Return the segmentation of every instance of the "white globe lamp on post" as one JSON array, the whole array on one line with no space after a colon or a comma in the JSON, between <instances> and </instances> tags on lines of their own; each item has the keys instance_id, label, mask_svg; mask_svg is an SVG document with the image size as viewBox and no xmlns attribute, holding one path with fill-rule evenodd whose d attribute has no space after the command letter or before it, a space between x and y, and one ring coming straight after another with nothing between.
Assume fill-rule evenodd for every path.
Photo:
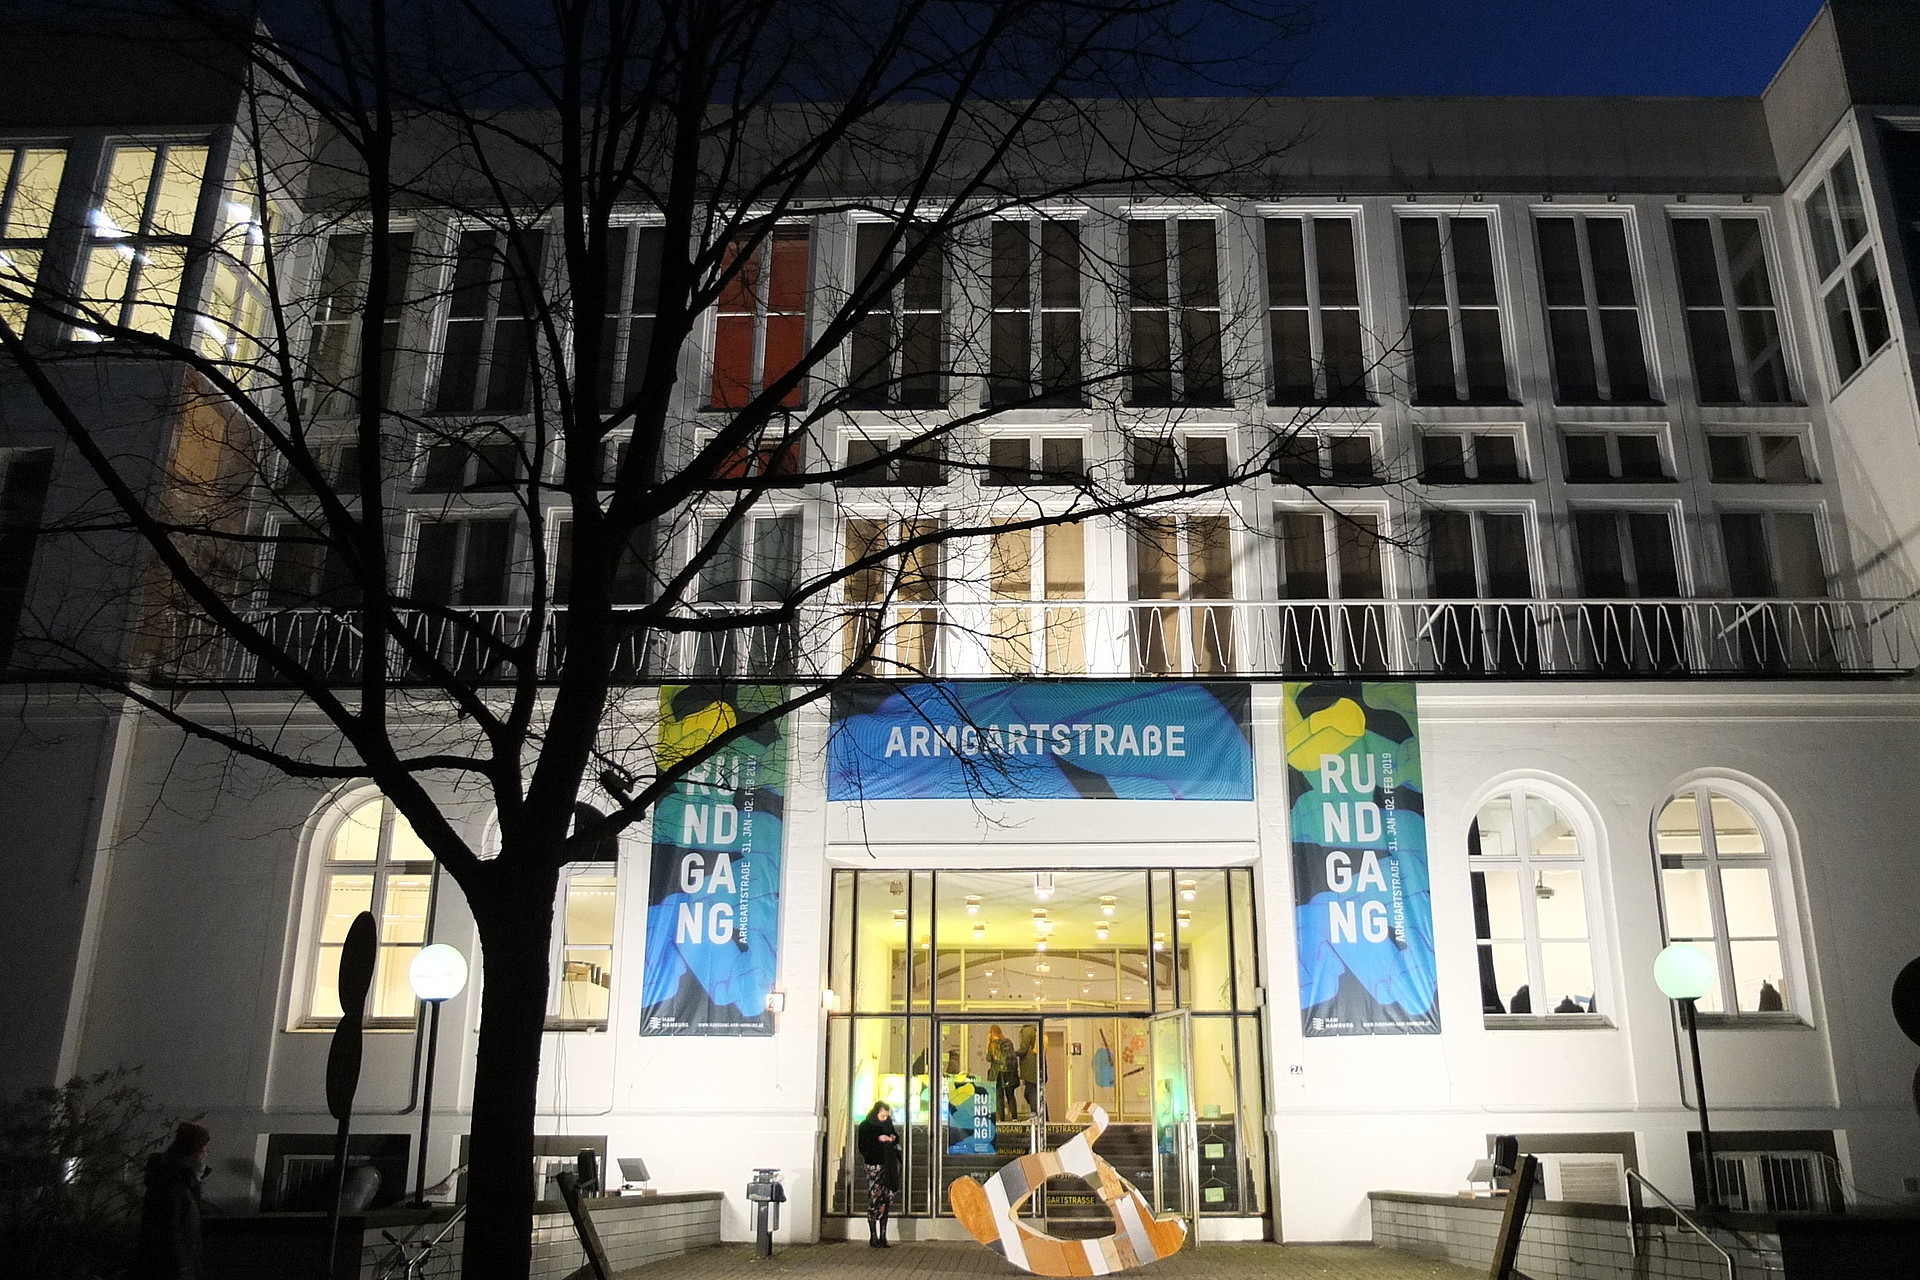
<instances>
[{"instance_id":1,"label":"white globe lamp on post","mask_svg":"<svg viewBox=\"0 0 1920 1280\"><path fill-rule=\"evenodd\" d=\"M1655 980L1663 994L1680 1006L1689 1042L1700 1132L1704 1190L1708 1209L1721 1209L1697 1027L1697 1000L1713 991L1718 979L1717 967L1713 957L1696 945L1675 942L1663 949L1656 957L1653 968Z\"/></svg>"},{"instance_id":2,"label":"white globe lamp on post","mask_svg":"<svg viewBox=\"0 0 1920 1280\"><path fill-rule=\"evenodd\" d=\"M425 1206L425 1182L439 1021L442 1004L460 993L467 983L468 963L459 949L447 944L436 943L424 947L415 955L408 969L409 984L416 997L430 1008L424 1084L422 1092L420 1132L414 1204Z\"/></svg>"}]
</instances>

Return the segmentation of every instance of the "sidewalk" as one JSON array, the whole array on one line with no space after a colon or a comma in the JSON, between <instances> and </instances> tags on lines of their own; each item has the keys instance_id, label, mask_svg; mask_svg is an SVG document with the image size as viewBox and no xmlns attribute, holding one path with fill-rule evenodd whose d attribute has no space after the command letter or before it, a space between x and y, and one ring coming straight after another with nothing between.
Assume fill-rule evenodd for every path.
<instances>
[{"instance_id":1,"label":"sidewalk","mask_svg":"<svg viewBox=\"0 0 1920 1280\"><path fill-rule=\"evenodd\" d=\"M626 1280L870 1280L904 1278L980 1277L984 1280L1005 1280L1026 1275L983 1247L969 1242L932 1241L900 1244L882 1252L859 1242L779 1247L770 1261L756 1261L750 1245L728 1244L666 1259L626 1274ZM1477 1280L1481 1272L1366 1245L1325 1245L1211 1244L1150 1265L1136 1274L1156 1280L1210 1280L1222 1276L1260 1280Z\"/></svg>"}]
</instances>

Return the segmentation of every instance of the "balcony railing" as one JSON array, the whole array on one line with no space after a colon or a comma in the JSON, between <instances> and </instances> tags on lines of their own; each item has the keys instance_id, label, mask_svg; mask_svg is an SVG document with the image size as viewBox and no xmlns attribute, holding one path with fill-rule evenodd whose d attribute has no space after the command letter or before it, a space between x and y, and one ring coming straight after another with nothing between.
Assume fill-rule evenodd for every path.
<instances>
[{"instance_id":1,"label":"balcony railing","mask_svg":"<svg viewBox=\"0 0 1920 1280\"><path fill-rule=\"evenodd\" d=\"M803 682L836 676L850 665L883 677L1300 678L1339 676L1424 679L1745 677L1898 675L1920 668L1920 602L1905 600L1773 599L1007 602L814 605L784 625L755 623L750 608L698 606L708 622L738 614L738 626L717 632L635 627L617 640L610 666L617 683L723 678ZM397 615L410 644L393 641L388 670L398 682L431 683L441 671L467 682L504 682L526 669L552 680L567 661L567 614L550 610L536 637L527 607L491 607ZM248 620L311 675L333 684L359 678L365 642L359 613L319 610L260 611ZM289 684L288 679L202 619L182 616L151 675L169 683Z\"/></svg>"}]
</instances>

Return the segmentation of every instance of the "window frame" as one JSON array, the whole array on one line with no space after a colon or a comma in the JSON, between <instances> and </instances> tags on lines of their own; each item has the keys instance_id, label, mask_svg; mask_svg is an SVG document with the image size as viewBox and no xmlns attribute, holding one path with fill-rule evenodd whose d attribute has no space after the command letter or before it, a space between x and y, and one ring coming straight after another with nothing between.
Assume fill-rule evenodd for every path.
<instances>
[{"instance_id":1,"label":"window frame","mask_svg":"<svg viewBox=\"0 0 1920 1280\"><path fill-rule=\"evenodd\" d=\"M0 142L0 155L8 156L4 177L0 179L0 263L7 272L8 288L24 294L26 298L0 300L0 315L6 316L22 336L29 327L37 327L28 299L37 293L55 240L55 215L59 210L63 189L69 178L74 149L68 138L38 140L22 138L9 138ZM43 212L42 225L35 236L9 233L20 209L22 179L28 170L24 162L28 154L50 152L59 156L49 203ZM29 271L15 267L8 253L32 253L33 265Z\"/></svg>"},{"instance_id":2,"label":"window frame","mask_svg":"<svg viewBox=\"0 0 1920 1280\"><path fill-rule=\"evenodd\" d=\"M1532 225L1541 283L1541 305L1546 316L1549 359L1556 405L1600 404L1647 405L1663 402L1650 348L1646 311L1647 292L1637 233L1638 227L1630 209L1615 213L1556 207L1538 206L1532 212ZM1561 384L1559 344L1553 333L1553 314L1578 310L1585 318L1596 391L1593 400L1571 398ZM1552 219L1572 222L1582 298L1581 305L1555 304L1547 297L1547 254L1541 224ZM1646 394L1633 399L1616 394L1613 387L1614 376L1601 318L1607 312L1633 314ZM1632 305L1600 303L1595 271L1591 226L1600 221L1621 227L1630 287L1634 298Z\"/></svg>"},{"instance_id":3,"label":"window frame","mask_svg":"<svg viewBox=\"0 0 1920 1280\"><path fill-rule=\"evenodd\" d=\"M538 224L505 229L489 225L457 225L449 229L442 251L444 293L433 328L431 393L426 412L437 415L478 417L525 416L534 412L536 401L544 394L539 356L542 292L554 249L550 229ZM525 323L528 334L526 380L517 404L491 404L496 373L504 367L497 354L501 321ZM460 289L457 283L463 244L469 236L484 235L492 237L481 312L474 316L455 316ZM449 404L449 348L455 325L475 325L479 332L471 383L462 383L470 404ZM507 292L524 281L531 309L523 314L506 314L502 308ZM525 247L533 247L535 261L529 264L523 261ZM523 268L531 266L531 278L523 278Z\"/></svg>"},{"instance_id":4,"label":"window frame","mask_svg":"<svg viewBox=\"0 0 1920 1280\"><path fill-rule=\"evenodd\" d=\"M1085 371L1088 340L1088 213L1074 208L991 218L987 224L987 295L983 309L987 323L988 370L982 385L982 403L999 408L1084 408L1088 400ZM1020 226L1026 242L1026 269L1022 280L1026 303L1003 302L1000 284L992 278L996 255L993 242L1001 226ZM995 384L1012 381L1000 372L997 317L1020 316L1026 325L1024 395L999 396ZM1046 273L1048 259L1059 260L1046 245L1048 230L1054 227L1067 227L1075 256L1073 268L1078 286L1073 306L1047 302ZM1056 385L1049 382L1047 320L1051 316L1072 316L1075 322L1071 375Z\"/></svg>"},{"instance_id":5,"label":"window frame","mask_svg":"<svg viewBox=\"0 0 1920 1280\"><path fill-rule=\"evenodd\" d=\"M1238 456L1238 433L1232 426L1197 426L1126 432L1126 479L1129 484L1140 486L1198 486L1227 484L1238 474L1242 463ZM1212 474L1196 474L1203 466L1211 470L1215 463L1195 464L1192 455L1193 444L1201 441L1224 445L1218 471ZM1143 448L1155 455L1143 466L1141 458Z\"/></svg>"},{"instance_id":6,"label":"window frame","mask_svg":"<svg viewBox=\"0 0 1920 1280\"><path fill-rule=\"evenodd\" d=\"M951 244L943 243L943 231L909 220L910 224L887 253L885 265L876 264L883 274L900 270L900 257L913 239L934 239L933 245L912 245L923 256L887 289L847 341L848 382L859 375L860 345L872 337L862 332L876 326L883 331L884 390L878 395L858 395L850 388L844 409L855 412L943 409L949 403L952 379L948 376L949 318L952 314ZM862 239L871 227L895 231L899 220L855 218L848 244L849 285L857 287L862 277ZM932 326L933 360L930 368L908 368L915 323ZM913 299L914 290L927 282L917 278L922 270L931 270L938 299L930 306ZM917 379L931 379L931 394L908 393Z\"/></svg>"},{"instance_id":7,"label":"window frame","mask_svg":"<svg viewBox=\"0 0 1920 1280\"><path fill-rule=\"evenodd\" d=\"M1702 434L1707 446L1707 481L1712 484L1751 485L1798 488L1822 483L1810 429L1768 426L1729 426L1713 425L1703 428ZM1797 442L1802 468L1808 478L1802 480L1770 480L1766 478L1767 469L1763 441L1769 437L1791 438ZM1713 443L1716 439L1741 439L1748 472L1748 476L1724 478L1714 474Z\"/></svg>"},{"instance_id":8,"label":"window frame","mask_svg":"<svg viewBox=\"0 0 1920 1280\"><path fill-rule=\"evenodd\" d=\"M515 599L521 592L521 572L515 562L515 551L523 530L516 506L462 507L440 512L418 511L410 513L405 564L407 586L403 594L413 609L441 609L452 611L515 608ZM502 584L503 601L492 603L450 601L444 604L424 602L419 595L420 549L423 532L428 525L452 525L464 527L484 523L505 525L507 529ZM470 535L463 532L454 555L449 594L456 594L466 579L465 566L469 550Z\"/></svg>"},{"instance_id":9,"label":"window frame","mask_svg":"<svg viewBox=\"0 0 1920 1280\"><path fill-rule=\"evenodd\" d=\"M1707 406L1796 406L1804 402L1795 367L1790 318L1783 314L1778 250L1774 242L1773 227L1765 209L1754 206L1728 210L1677 204L1666 209L1668 235L1676 267L1676 301L1681 311L1688 355L1692 365L1695 403ZM1734 401L1708 400L1702 393L1700 370L1702 366L1687 317L1697 313L1717 313L1725 327L1732 358L1737 397ZM1725 237L1725 223L1731 219L1754 222L1770 297L1768 307L1742 306L1734 289L1732 268ZM1685 275L1678 225L1687 220L1706 222L1720 302L1716 305L1687 303L1684 289ZM1761 400L1755 392L1754 375L1760 364L1748 350L1741 315L1747 311L1771 313L1778 339L1782 398Z\"/></svg>"},{"instance_id":10,"label":"window frame","mask_svg":"<svg viewBox=\"0 0 1920 1280\"><path fill-rule=\"evenodd\" d=\"M813 219L791 219L772 223L751 249L756 262L750 270L738 270L707 309L705 374L700 394L700 409L704 412L732 412L745 407L766 392L770 332L774 320L798 319L795 368L805 360L810 339L811 311L819 246ZM746 317L751 325L746 382L721 388L722 330L727 320ZM780 241L801 240L805 256L797 309L772 305ZM779 402L781 408L800 408L808 403L812 375L803 375ZM729 296L741 290L750 291L749 309L729 308ZM723 247L723 273L731 268L737 251L733 241Z\"/></svg>"},{"instance_id":11,"label":"window frame","mask_svg":"<svg viewBox=\"0 0 1920 1280\"><path fill-rule=\"evenodd\" d=\"M1265 316L1263 337L1267 347L1266 369L1267 402L1272 405L1372 405L1375 399L1369 376L1375 367L1369 356L1369 336L1366 320L1368 291L1364 220L1353 210L1295 209L1261 209L1261 282ZM1278 312L1304 312L1307 323L1308 357L1312 372L1312 398L1295 398L1280 386L1279 369L1282 348L1275 330ZM1320 264L1319 222L1336 221L1347 223L1352 247L1354 304L1325 302L1325 282ZM1273 223L1290 221L1300 223L1304 303L1276 304L1274 300ZM1343 388L1333 387L1327 365L1326 334L1328 313L1352 312L1358 335L1359 378Z\"/></svg>"},{"instance_id":12,"label":"window frame","mask_svg":"<svg viewBox=\"0 0 1920 1280\"><path fill-rule=\"evenodd\" d=\"M1517 403L1514 344L1507 325L1511 294L1506 277L1503 240L1496 209L1477 214L1410 206L1396 210L1395 220L1408 329L1409 402L1420 407L1455 405L1504 405ZM1412 334L1417 313L1437 310L1445 313L1455 394L1448 399L1430 399L1420 393L1418 341ZM1453 224L1457 220L1482 223L1486 229L1493 300L1491 304L1462 303ZM1439 224L1439 266L1443 296L1440 305L1417 303L1408 279L1407 228L1415 220L1433 220ZM1497 397L1477 395L1472 385L1463 317L1466 311L1493 313L1493 332L1499 344L1503 394Z\"/></svg>"},{"instance_id":13,"label":"window frame","mask_svg":"<svg viewBox=\"0 0 1920 1280\"><path fill-rule=\"evenodd\" d=\"M1655 424L1617 424L1565 423L1560 426L1562 477L1566 484L1589 485L1671 484L1677 481L1670 436L1663 426ZM1647 437L1653 440L1661 470L1657 476L1625 475L1620 443L1623 437ZM1574 476L1570 442L1575 438L1597 437L1604 440L1608 473L1605 477Z\"/></svg>"},{"instance_id":14,"label":"window frame","mask_svg":"<svg viewBox=\"0 0 1920 1280\"><path fill-rule=\"evenodd\" d=\"M603 1033L611 1029L617 1004L618 967L621 948L622 898L627 878L621 874L622 857L611 861L585 861L569 863L560 868L554 923L549 945L549 966L552 977L543 1026L543 1033ZM607 1016L597 1019L564 1017L567 952L601 948L601 944L572 945L567 933L569 899L575 880L603 877L612 881L611 889L614 899L609 942L605 944L608 1005Z\"/></svg>"},{"instance_id":15,"label":"window frame","mask_svg":"<svg viewBox=\"0 0 1920 1280\"><path fill-rule=\"evenodd\" d=\"M630 400L635 390L629 381L644 374L644 353L639 357L642 363L636 370L633 346L636 327L644 320L650 341L653 323L658 317L657 281L653 282L656 293L651 312L639 307L640 256L651 232L665 233L663 223L635 221L618 223L608 229L621 234L621 262L617 270L610 261L609 295L604 299L602 319L605 341L602 357L600 411L607 413Z\"/></svg>"},{"instance_id":16,"label":"window frame","mask_svg":"<svg viewBox=\"0 0 1920 1280\"><path fill-rule=\"evenodd\" d=\"M1001 429L989 428L983 434L986 452L979 482L983 488L1001 490L1025 487L1079 487L1088 483L1090 476L1092 432L1086 427L1063 426ZM1003 441L1019 441L1026 444L1028 462L1021 477L1013 477L991 460L995 444ZM1078 469L1072 472L1049 470L1045 462L1046 445L1060 441L1071 441L1081 455Z\"/></svg>"},{"instance_id":17,"label":"window frame","mask_svg":"<svg viewBox=\"0 0 1920 1280\"><path fill-rule=\"evenodd\" d=\"M1276 438L1274 446L1274 456L1267 473L1276 485L1352 487L1373 486L1381 483L1381 438L1378 428L1364 427L1321 429L1288 427L1281 430L1292 432L1291 438ZM1341 445L1350 445L1356 441L1364 445L1367 453L1367 469L1364 475L1342 467L1337 456ZM1311 442L1311 458L1308 450L1299 446Z\"/></svg>"},{"instance_id":18,"label":"window frame","mask_svg":"<svg viewBox=\"0 0 1920 1280\"><path fill-rule=\"evenodd\" d=\"M1504 779L1480 793L1470 810L1468 833L1473 833L1486 806L1501 798L1508 800L1517 823L1525 820L1527 798L1543 800L1567 821L1578 852L1571 858L1542 857L1533 853L1531 827L1510 858L1467 853L1468 889L1475 869L1513 867L1520 872L1522 935L1530 992L1546 992L1536 895L1527 891L1540 882L1528 872L1575 869L1580 873L1586 929L1585 942L1592 974L1594 1010L1556 1014L1550 1010L1522 1013L1491 1013L1482 1008L1482 1027L1487 1030L1612 1029L1617 1025L1614 1016L1602 1011L1613 1007L1616 999L1608 981L1612 974L1602 893L1606 882L1601 867L1599 828L1582 802L1562 785L1536 775L1520 775ZM1480 950L1503 939L1481 938L1475 925L1476 974Z\"/></svg>"},{"instance_id":19,"label":"window frame","mask_svg":"<svg viewBox=\"0 0 1920 1280\"><path fill-rule=\"evenodd\" d=\"M1420 423L1415 430L1420 452L1419 482L1427 486L1506 485L1528 485L1535 482L1530 474L1527 432L1523 425L1498 426L1434 423ZM1484 437L1509 439L1513 442L1516 471L1515 476L1486 478L1480 475L1479 441ZM1443 437L1460 439L1461 445L1461 464L1465 475L1461 478L1433 479L1426 451L1426 441Z\"/></svg>"},{"instance_id":20,"label":"window frame","mask_svg":"<svg viewBox=\"0 0 1920 1280\"><path fill-rule=\"evenodd\" d=\"M1835 377L1835 390L1846 385L1892 343L1894 330L1893 307L1885 282L1889 278L1879 257L1872 209L1854 147L1846 145L1822 168L1808 193L1797 202L1815 304L1816 324L1825 334L1829 372ZM1855 195L1860 198L1861 235L1852 245L1841 245L1839 236L1845 220L1832 184L1843 166L1852 173ZM1860 295L1869 286L1877 294L1881 340L1870 348ZM1824 225L1837 252L1836 266L1823 272L1820 229L1814 210L1826 206ZM1853 367L1847 370L1841 356L1834 298L1841 297ZM1862 265L1870 268L1871 280L1860 279Z\"/></svg>"},{"instance_id":21,"label":"window frame","mask_svg":"<svg viewBox=\"0 0 1920 1280\"><path fill-rule=\"evenodd\" d=\"M365 298L371 279L373 228L338 226L323 236L313 265L311 309L303 355L300 401L313 418L353 416L364 385L363 372L359 367L359 346L366 319ZM399 357L418 251L419 230L409 224L395 224L382 233L387 237L392 289L380 322L385 332L383 377L386 404L397 405ZM326 278L335 241L359 238L363 243L353 279L334 288ZM339 332L340 367L329 372L325 382L318 375L323 361L323 333Z\"/></svg>"},{"instance_id":22,"label":"window frame","mask_svg":"<svg viewBox=\"0 0 1920 1280\"><path fill-rule=\"evenodd\" d=\"M1133 407L1221 406L1231 402L1224 357L1227 330L1222 283L1227 276L1225 227L1217 210L1167 210L1140 209L1128 212L1121 229L1126 239L1126 286L1121 303L1126 320L1127 369L1126 404ZM1136 328L1144 316L1164 316L1167 352L1165 391L1144 388L1141 361L1135 349ZM1189 225L1207 228L1213 275L1200 292L1203 301L1196 303L1187 278L1189 256L1182 229ZM1159 227L1162 253L1153 290L1143 293L1135 285L1142 272L1157 265L1150 261L1135 261L1135 227ZM1213 384L1196 389L1192 385L1196 351L1203 352L1210 341ZM1196 320L1211 320L1212 338L1192 328Z\"/></svg>"},{"instance_id":23,"label":"window frame","mask_svg":"<svg viewBox=\"0 0 1920 1280\"><path fill-rule=\"evenodd\" d=\"M201 275L199 229L208 212L209 173L218 150L208 135L172 135L148 138L124 137L108 139L101 148L78 253L76 297L80 314L97 313L114 326L171 341L180 329L190 291ZM121 150L151 149L154 153L138 227L114 235L103 230L112 221L105 212L115 157ZM186 231L155 231L152 226L159 208L171 154L179 148L203 152L192 214ZM120 248L136 265L128 269L117 300L95 299L88 289L95 255L108 248ZM170 302L142 300L153 249L178 250L180 264L178 286ZM67 338L73 342L98 343L122 340L82 324L69 326ZM156 307L172 316L163 332L139 324L138 308Z\"/></svg>"}]
</instances>

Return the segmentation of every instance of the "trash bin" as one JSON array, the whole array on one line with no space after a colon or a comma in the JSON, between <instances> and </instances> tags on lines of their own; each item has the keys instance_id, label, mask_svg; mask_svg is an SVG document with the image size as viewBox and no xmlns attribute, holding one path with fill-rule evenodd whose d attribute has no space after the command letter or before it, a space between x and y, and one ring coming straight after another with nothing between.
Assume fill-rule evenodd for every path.
<instances>
[{"instance_id":1,"label":"trash bin","mask_svg":"<svg viewBox=\"0 0 1920 1280\"><path fill-rule=\"evenodd\" d=\"M779 1224L779 1205L786 1201L785 1188L779 1180L780 1170L773 1168L756 1168L747 1187L746 1196L754 1211L756 1257L769 1259L772 1255L772 1237Z\"/></svg>"}]
</instances>

